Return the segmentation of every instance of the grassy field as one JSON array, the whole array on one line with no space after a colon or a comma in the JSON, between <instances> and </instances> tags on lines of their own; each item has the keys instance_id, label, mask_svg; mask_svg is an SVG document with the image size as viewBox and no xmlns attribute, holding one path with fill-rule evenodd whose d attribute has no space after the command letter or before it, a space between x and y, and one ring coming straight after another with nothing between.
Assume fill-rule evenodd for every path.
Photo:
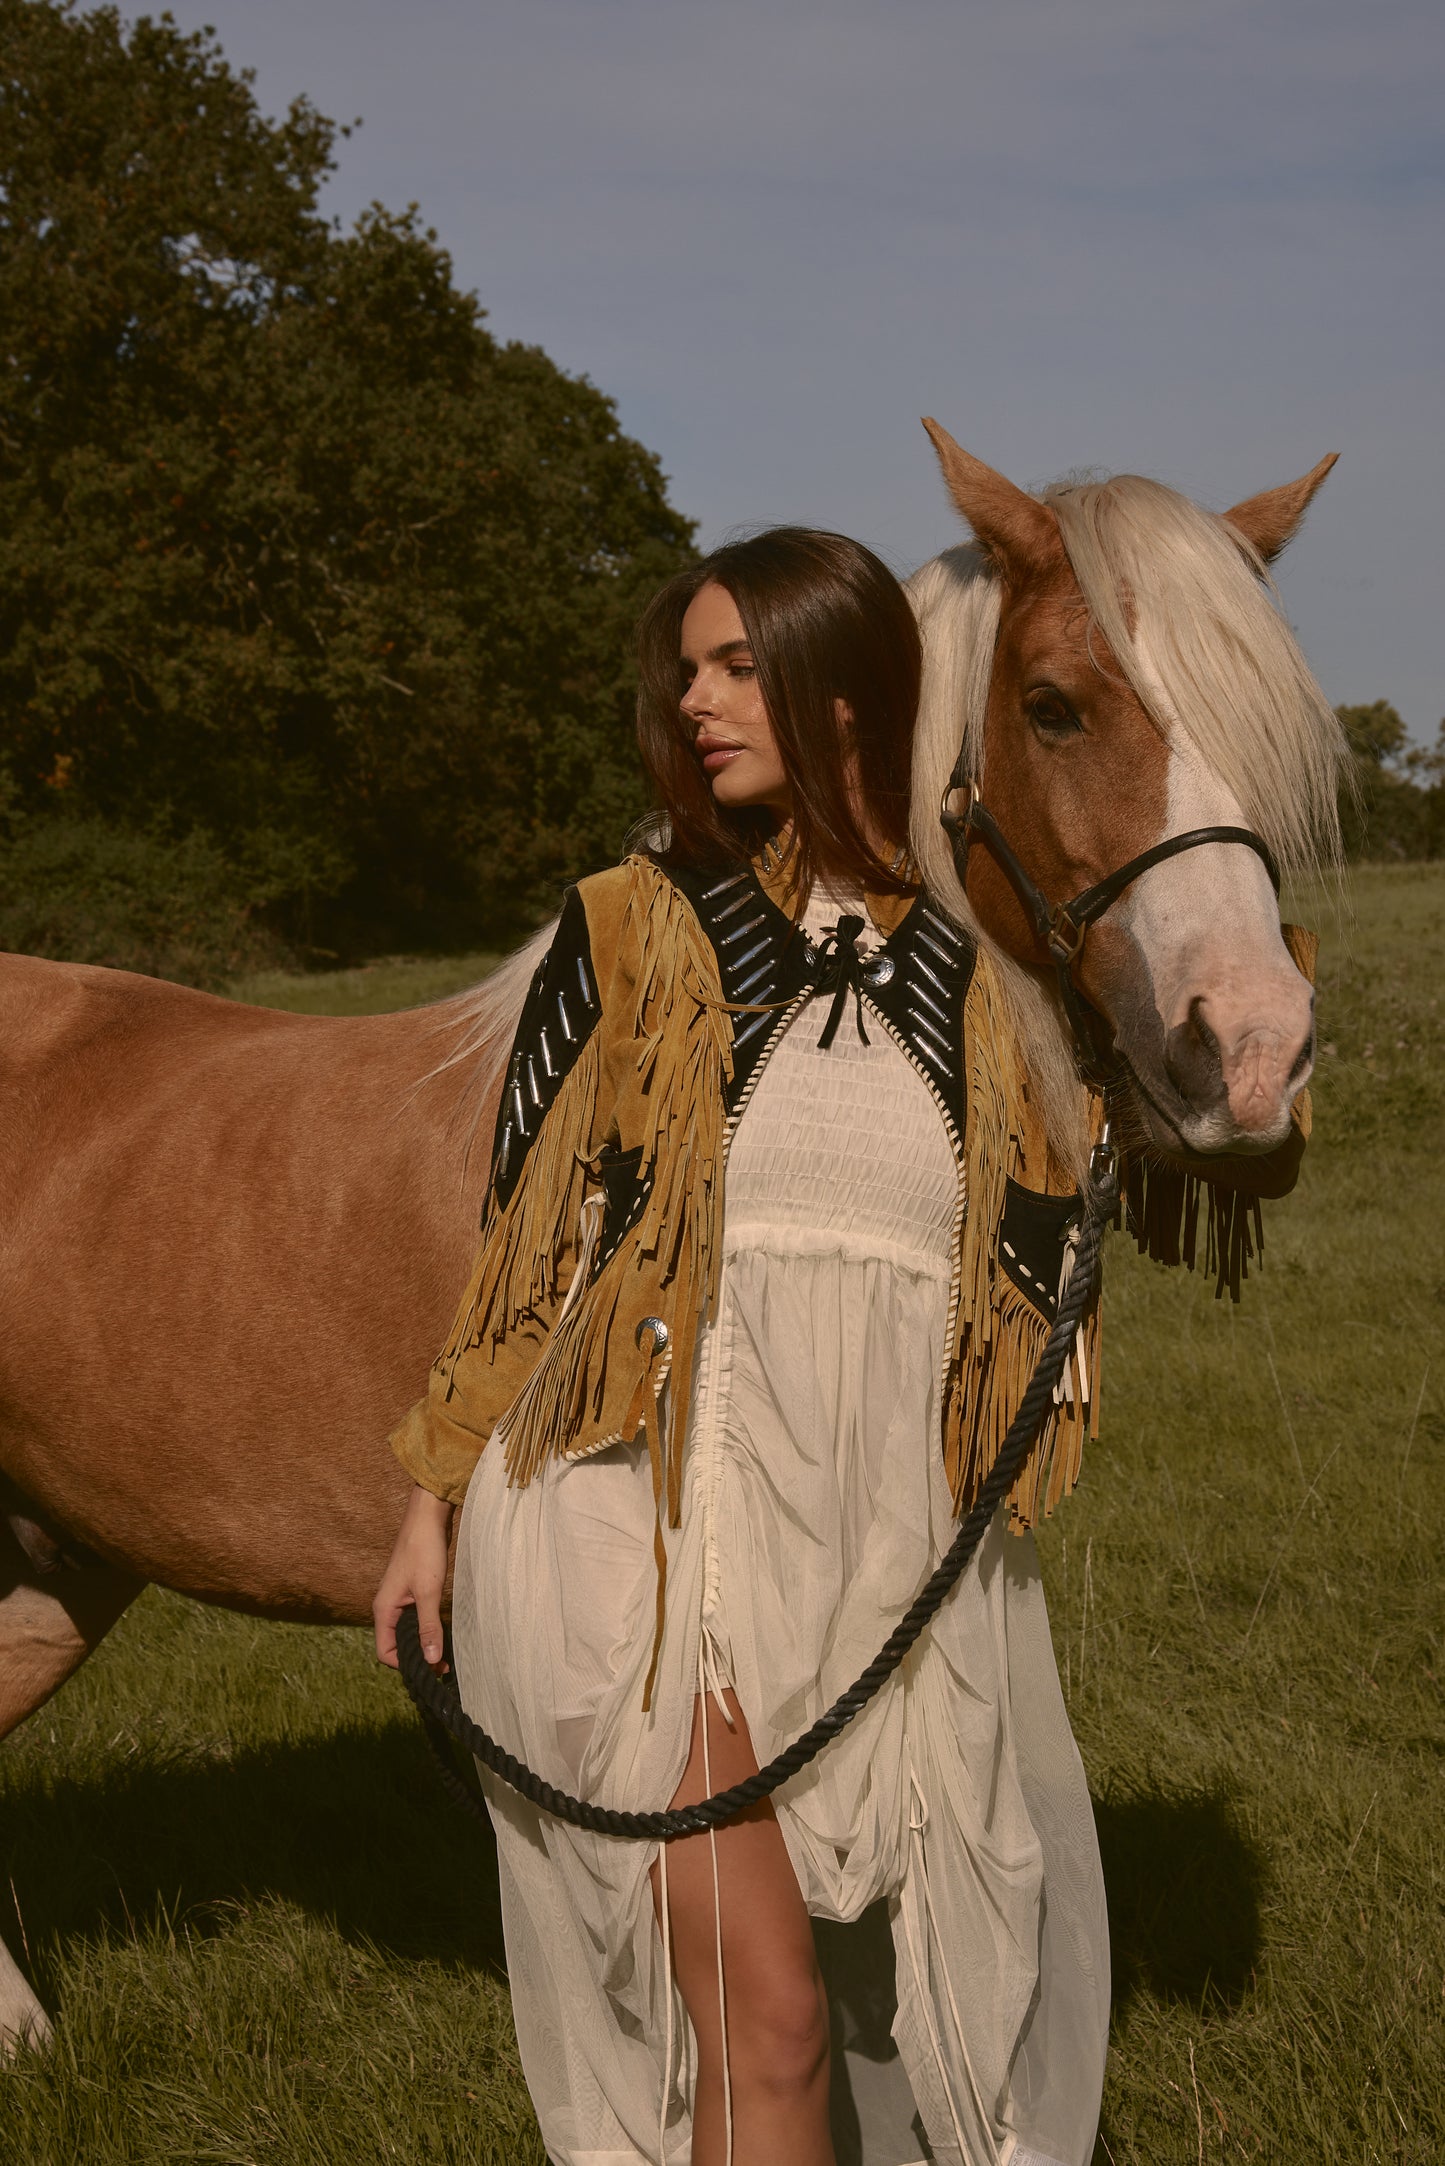
<instances>
[{"instance_id":1,"label":"grassy field","mask_svg":"<svg viewBox=\"0 0 1445 2166\"><path fill-rule=\"evenodd\" d=\"M1445 1136L1445 867L1361 871L1347 933L1326 927L1316 1134L1299 1194L1269 1214L1267 1262L1238 1309L1112 1245L1101 1442L1081 1493L1044 1541L1060 1666L1096 1800L1115 1938L1115 2038L1097 2166L1179 2166L1250 2158L1292 2166L1426 2165L1445 2156L1445 1836L1442 1832L1445 1263L1440 1227ZM225 2166L353 2166L359 2161L538 2164L542 2157L517 2066L500 1963L494 1875L484 1841L442 1802L395 1680L370 1667L361 1634L258 1624L149 1594L83 1673L0 1753L0 1912L60 2023L54 2047L0 2075L0 2159L8 2166L210 2161ZM431 997L480 975L484 957L247 985L245 997L343 1012Z\"/></svg>"},{"instance_id":2,"label":"grassy field","mask_svg":"<svg viewBox=\"0 0 1445 2166\"><path fill-rule=\"evenodd\" d=\"M445 958L388 957L362 966L305 976L277 971L261 972L236 981L230 989L234 998L248 1003L296 1012L336 1015L360 1015L393 1011L441 999L484 978L501 958L495 954L477 953Z\"/></svg>"}]
</instances>

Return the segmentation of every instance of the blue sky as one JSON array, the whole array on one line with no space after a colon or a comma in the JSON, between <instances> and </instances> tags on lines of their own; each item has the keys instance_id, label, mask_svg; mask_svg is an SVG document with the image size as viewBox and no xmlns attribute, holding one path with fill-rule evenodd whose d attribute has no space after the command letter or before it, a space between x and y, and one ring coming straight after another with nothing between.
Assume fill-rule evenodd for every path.
<instances>
[{"instance_id":1,"label":"blue sky","mask_svg":"<svg viewBox=\"0 0 1445 2166\"><path fill-rule=\"evenodd\" d=\"M902 571L959 536L917 417L934 412L968 448L1026 483L1082 466L1153 473L1217 507L1304 470L1328 449L1342 459L1279 574L1287 607L1333 700L1393 699L1416 736L1431 737L1445 706L1445 444L1441 391L1445 322L1445 9L1419 0L713 0L170 0L178 22L214 24L230 61L255 68L260 102L274 112L301 90L335 118L365 120L340 153L327 207L347 221L367 202L419 203L501 336L533 341L616 397L623 424L656 451L706 544L736 526L786 519L837 526L866 540Z\"/></svg>"}]
</instances>

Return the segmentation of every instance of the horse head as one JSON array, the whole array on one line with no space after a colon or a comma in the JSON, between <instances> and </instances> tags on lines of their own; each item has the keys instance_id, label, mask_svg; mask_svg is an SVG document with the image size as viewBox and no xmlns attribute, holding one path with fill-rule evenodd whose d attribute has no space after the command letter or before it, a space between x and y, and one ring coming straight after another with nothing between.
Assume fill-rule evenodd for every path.
<instances>
[{"instance_id":1,"label":"horse head","mask_svg":"<svg viewBox=\"0 0 1445 2166\"><path fill-rule=\"evenodd\" d=\"M1126 1081L1135 1137L1169 1157L1267 1152L1282 1142L1313 1063L1313 995L1283 939L1271 865L1297 873L1335 855L1340 728L1273 601L1267 574L1335 460L1216 517L1163 485L1135 476L1067 483L1033 496L972 457L928 421L952 498L978 540L926 564L910 584L924 639L925 673L915 772L915 851L933 890L1038 992L1058 970L1037 903L1058 907L1161 843L1200 829L1232 829L1139 870L1080 936L1063 995L1083 994ZM948 782L965 773L999 847L971 847L956 860L936 821Z\"/></svg>"}]
</instances>

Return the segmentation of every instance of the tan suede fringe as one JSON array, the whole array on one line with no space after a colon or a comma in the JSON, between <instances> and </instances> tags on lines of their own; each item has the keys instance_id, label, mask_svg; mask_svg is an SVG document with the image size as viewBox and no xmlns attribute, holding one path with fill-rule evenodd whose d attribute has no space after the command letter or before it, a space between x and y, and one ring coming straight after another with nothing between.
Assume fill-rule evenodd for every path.
<instances>
[{"instance_id":1,"label":"tan suede fringe","mask_svg":"<svg viewBox=\"0 0 1445 2166\"><path fill-rule=\"evenodd\" d=\"M1049 1335L1050 1324L998 1266L997 1243L1009 1175L1035 1189L1062 1192L1072 1184L1050 1160L1044 1125L1030 1099L1015 1032L994 965L980 952L965 1006L963 1036L968 1069L968 1111L965 1150L967 1212L962 1241L956 1364L950 1380L944 1463L957 1514L967 1511L990 1470ZM1081 1332L1082 1346L1071 1359L1072 1390L1049 1418L1010 1498L1011 1526L1022 1532L1050 1513L1077 1482L1091 1409L1096 1408L1099 1327L1097 1300Z\"/></svg>"},{"instance_id":2,"label":"tan suede fringe","mask_svg":"<svg viewBox=\"0 0 1445 2166\"><path fill-rule=\"evenodd\" d=\"M584 1243L573 1285L531 1375L507 1414L502 1441L510 1481L525 1487L549 1460L647 1434L656 1508L657 1616L648 1700L662 1632L667 1572L661 1517L680 1523L682 1454L687 1431L697 1331L715 1314L720 1268L725 1089L732 1072L731 1031L711 946L685 897L646 860L638 861L621 934L622 953L637 956L630 1034L636 1045L636 1081L645 1112L639 1179L650 1183L636 1226L594 1277L590 1273L591 1241ZM487 1338L496 1345L531 1311L556 1298L560 1269L579 1222L593 1162L576 1149L576 1138L593 1136L602 1033L592 1033L548 1112L526 1170L500 1223L489 1225L479 1283L446 1362ZM613 1331L620 1300L641 1275L658 1286L661 1331ZM615 1429L598 1437L609 1404L617 1409ZM628 1364L627 1377L607 1377L608 1359ZM665 1432L658 1402L667 1385Z\"/></svg>"},{"instance_id":3,"label":"tan suede fringe","mask_svg":"<svg viewBox=\"0 0 1445 2166\"><path fill-rule=\"evenodd\" d=\"M652 1182L635 1229L566 1309L507 1421L505 1448L511 1481L525 1486L549 1458L565 1456L578 1438L590 1452L615 1439L595 1435L605 1398L617 1403L621 1393L606 1373L606 1356L637 1364L614 1438L631 1442L670 1375L663 1489L670 1524L679 1523L682 1465L697 1330L715 1309L721 1246L720 1208L725 1082L731 1072L731 1023L712 1003L720 991L712 950L691 908L665 875L646 862L638 864L620 938L638 956L631 1030L637 1044L637 1077L647 1112L639 1177ZM478 1309L499 1337L523 1310L529 1285L525 1259L543 1245L554 1275L559 1244L577 1215L586 1165L579 1161L573 1181L564 1167L537 1163L519 1184L495 1294L479 1288ZM612 1343L612 1322L629 1276L645 1271L663 1290L666 1355L645 1332L646 1347ZM558 1104L544 1125L543 1137L587 1134L589 1124ZM571 1089L583 1065L580 1059L563 1088Z\"/></svg>"},{"instance_id":4,"label":"tan suede fringe","mask_svg":"<svg viewBox=\"0 0 1445 2166\"><path fill-rule=\"evenodd\" d=\"M488 1215L474 1290L437 1365L448 1378L448 1397L460 1355L485 1342L495 1347L528 1315L556 1303L560 1271L579 1222L588 1162L576 1149L575 1138L589 1135L599 1082L599 1033L593 1032L560 1088L536 1139L526 1171L505 1213Z\"/></svg>"}]
</instances>

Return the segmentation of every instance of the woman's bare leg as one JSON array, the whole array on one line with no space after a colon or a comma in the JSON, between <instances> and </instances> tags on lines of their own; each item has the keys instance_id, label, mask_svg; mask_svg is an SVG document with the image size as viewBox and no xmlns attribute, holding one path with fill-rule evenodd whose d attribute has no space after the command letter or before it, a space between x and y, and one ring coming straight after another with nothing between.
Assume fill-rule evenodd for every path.
<instances>
[{"instance_id":1,"label":"woman's bare leg","mask_svg":"<svg viewBox=\"0 0 1445 2166\"><path fill-rule=\"evenodd\" d=\"M764 1803L716 1834L716 1850L735 2166L836 2166L829 2128L829 2018L808 1915L771 1804ZM698 2058L692 2153L693 2166L723 2166L726 2152L722 2025L720 2018L712 1848L707 1834L675 1840L667 1850L668 1899L676 1978L697 2038ZM734 1726L730 1729L712 1699L696 1701L689 1758L672 1806L694 1802L757 1771L750 1736L732 1690L725 1695ZM703 1728L705 1706L711 1783L705 1778ZM653 1866L654 1901L660 1901L658 1865Z\"/></svg>"}]
</instances>

